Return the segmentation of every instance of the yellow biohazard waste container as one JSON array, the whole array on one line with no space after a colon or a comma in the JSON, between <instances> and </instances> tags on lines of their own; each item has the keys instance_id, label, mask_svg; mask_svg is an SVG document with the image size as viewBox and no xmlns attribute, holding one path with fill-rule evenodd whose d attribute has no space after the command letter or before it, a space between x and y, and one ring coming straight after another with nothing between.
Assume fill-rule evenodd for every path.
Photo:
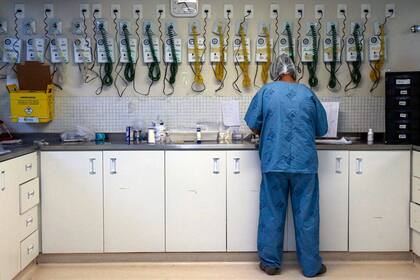
<instances>
[{"instance_id":1,"label":"yellow biohazard waste container","mask_svg":"<svg viewBox=\"0 0 420 280\"><path fill-rule=\"evenodd\" d=\"M22 90L18 90L15 84L7 86L10 96L10 106L11 118L12 122L27 123L46 123L52 121L54 117L54 102L53 85L50 83L45 91Z\"/></svg>"}]
</instances>

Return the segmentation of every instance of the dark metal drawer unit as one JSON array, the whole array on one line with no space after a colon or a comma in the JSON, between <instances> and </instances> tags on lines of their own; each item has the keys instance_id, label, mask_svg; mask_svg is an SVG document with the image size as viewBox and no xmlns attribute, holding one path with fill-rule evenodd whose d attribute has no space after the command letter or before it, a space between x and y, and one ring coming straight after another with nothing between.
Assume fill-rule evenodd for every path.
<instances>
[{"instance_id":1,"label":"dark metal drawer unit","mask_svg":"<svg viewBox=\"0 0 420 280\"><path fill-rule=\"evenodd\" d=\"M416 72L390 72L386 73L386 103L385 118L386 125L385 142L388 144L420 144L420 71Z\"/></svg>"}]
</instances>

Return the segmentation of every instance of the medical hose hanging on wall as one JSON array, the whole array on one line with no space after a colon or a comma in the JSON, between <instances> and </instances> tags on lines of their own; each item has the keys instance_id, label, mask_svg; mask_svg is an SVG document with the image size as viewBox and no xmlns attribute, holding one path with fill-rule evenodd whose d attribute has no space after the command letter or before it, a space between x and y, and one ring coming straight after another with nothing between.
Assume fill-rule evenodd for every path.
<instances>
[{"instance_id":1,"label":"medical hose hanging on wall","mask_svg":"<svg viewBox=\"0 0 420 280\"><path fill-rule=\"evenodd\" d=\"M261 81L265 84L268 82L269 72L270 67L271 63L271 40L270 31L268 27L269 26L264 25L261 31L262 33L260 37L264 37L265 47L265 49L261 51L265 53L265 61L261 62L258 61L264 60L264 59L258 52L258 40L260 40L260 38L257 39L257 52L256 65L256 69L253 82L255 87L259 87L256 82L257 77L259 69L259 64L261 63L262 67L261 76Z\"/></svg>"},{"instance_id":2,"label":"medical hose hanging on wall","mask_svg":"<svg viewBox=\"0 0 420 280\"><path fill-rule=\"evenodd\" d=\"M365 28L364 27L362 32L360 29L360 26L357 22L354 26L351 39L353 39L356 53L356 59L350 62L348 61L346 62L350 73L350 81L346 84L345 89L346 93L358 87L360 83L362 78L361 73L362 58L363 44ZM365 21L365 27L367 22L367 15Z\"/></svg>"},{"instance_id":3,"label":"medical hose hanging on wall","mask_svg":"<svg viewBox=\"0 0 420 280\"><path fill-rule=\"evenodd\" d=\"M170 48L172 60L172 62L165 62L165 71L163 85L163 94L167 96L172 95L174 92L174 85L176 80L176 76L178 71L178 59L175 46L175 32L174 27L171 23L167 28L167 31ZM166 92L166 83L168 82L171 89L171 91L170 92ZM170 73L169 78L167 78L168 66Z\"/></svg>"},{"instance_id":4,"label":"medical hose hanging on wall","mask_svg":"<svg viewBox=\"0 0 420 280\"><path fill-rule=\"evenodd\" d=\"M191 28L191 33L193 41L194 62L189 64L194 75L194 79L191 85L191 90L198 93L204 92L206 89L206 87L202 73L204 62L204 56L206 52L207 48L206 36L207 30L208 11L207 11L203 20L202 46L200 48L199 39L199 33L197 23L192 23ZM202 49L201 55L200 53L200 49Z\"/></svg>"},{"instance_id":5,"label":"medical hose hanging on wall","mask_svg":"<svg viewBox=\"0 0 420 280\"><path fill-rule=\"evenodd\" d=\"M140 27L140 23L139 23L141 16L140 14L140 10L135 10L136 18L135 22L136 28L135 32L137 39L137 40L140 44L141 39L139 33ZM147 93L143 93L137 89L136 80L134 77L132 84L133 89L135 93L145 96L149 95ZM136 71L136 67L138 66L138 63L140 56L138 53L137 55L134 67L134 71Z\"/></svg>"},{"instance_id":6,"label":"medical hose hanging on wall","mask_svg":"<svg viewBox=\"0 0 420 280\"><path fill-rule=\"evenodd\" d=\"M119 31L117 19L118 19L117 13L118 15L118 10L114 10L113 13L114 15L113 20L115 32L115 40L117 43L117 47L120 51L119 53L118 62L115 68L116 76L113 83L119 97L123 96L128 86L128 83L121 74L122 70L123 70L123 66L121 62L121 50L119 42ZM118 80L121 79L124 84L124 87L122 91L119 89L118 84Z\"/></svg>"},{"instance_id":7,"label":"medical hose hanging on wall","mask_svg":"<svg viewBox=\"0 0 420 280\"><path fill-rule=\"evenodd\" d=\"M309 71L309 76L308 83L311 88L317 87L318 85L318 79L316 74L318 61L318 53L319 39L318 41L319 36L317 30L315 29L315 25L311 25L310 28L310 36L312 40L312 61L307 63L308 73Z\"/></svg>"},{"instance_id":8,"label":"medical hose hanging on wall","mask_svg":"<svg viewBox=\"0 0 420 280\"><path fill-rule=\"evenodd\" d=\"M341 56L339 60L338 54L339 50L338 49L338 33L336 25L333 23L330 27L330 32L329 37L326 38L326 40L330 40L331 48L331 60L327 62L328 61L324 61L324 64L327 71L330 75L327 88L332 91L338 90L341 88L341 84L337 77L337 72L339 68L338 61L340 60L341 62Z\"/></svg>"},{"instance_id":9,"label":"medical hose hanging on wall","mask_svg":"<svg viewBox=\"0 0 420 280\"><path fill-rule=\"evenodd\" d=\"M302 79L303 79L304 75L304 67L302 61L302 54L300 48L300 42L302 34L301 33L302 27L303 11L300 10L299 13L299 17L297 23L298 26L297 31L296 45L298 58L299 59L296 63L295 61L296 69L297 73L299 74L299 78L297 80L299 84ZM290 45L290 41L289 39L289 43Z\"/></svg>"},{"instance_id":10,"label":"medical hose hanging on wall","mask_svg":"<svg viewBox=\"0 0 420 280\"><path fill-rule=\"evenodd\" d=\"M148 64L148 76L150 80L151 81L148 89L147 94L150 94L151 87L152 87L154 83L160 80L161 74L160 69L159 62L154 45L153 40L151 25L146 25L145 29L149 44L152 57L152 62ZM162 13L160 13L158 20L160 20Z\"/></svg>"},{"instance_id":11,"label":"medical hose hanging on wall","mask_svg":"<svg viewBox=\"0 0 420 280\"><path fill-rule=\"evenodd\" d=\"M238 32L239 38L239 42L240 42L234 55L235 62L234 64L236 73L236 77L232 84L233 87L237 92L242 93L242 92L237 83L241 75L243 75L242 86L245 88L249 88L251 85L251 79L249 75L249 68L250 60L247 45L247 40L245 28L244 24L246 23L246 19L251 15L251 13L247 13L239 24L239 28ZM239 61L238 58L240 51L242 51L243 61ZM241 71L240 74L237 68L238 64Z\"/></svg>"},{"instance_id":12,"label":"medical hose hanging on wall","mask_svg":"<svg viewBox=\"0 0 420 280\"><path fill-rule=\"evenodd\" d=\"M225 56L226 49L225 42L226 40L228 43L228 39L225 40L225 36L223 28L223 24L222 22L218 22L216 35L217 33L218 37L218 44L219 42L218 51L219 61L211 64L216 81L219 83L219 87L214 91L217 92L223 88L224 86L224 81L226 77L227 73L225 62L226 57ZM228 21L226 25L227 27L228 32L229 32L230 26L230 13L228 13Z\"/></svg>"},{"instance_id":13,"label":"medical hose hanging on wall","mask_svg":"<svg viewBox=\"0 0 420 280\"><path fill-rule=\"evenodd\" d=\"M112 86L113 82L112 72L113 70L113 63L109 44L109 40L108 35L103 24L101 22L98 26L99 31L101 35L103 44L104 46L106 58L107 62L100 64L100 73L101 85L98 89L96 93L98 96L102 91L105 86L106 87Z\"/></svg>"},{"instance_id":14,"label":"medical hose hanging on wall","mask_svg":"<svg viewBox=\"0 0 420 280\"><path fill-rule=\"evenodd\" d=\"M370 91L371 93L377 89L381 80L381 72L383 67L385 63L385 29L388 19L392 17L394 13L392 9L390 13L390 14L385 17L384 21L379 27L379 32L378 37L380 44L380 46L379 59L373 62L370 62L371 71L370 74L370 78L373 83L372 84Z\"/></svg>"}]
</instances>

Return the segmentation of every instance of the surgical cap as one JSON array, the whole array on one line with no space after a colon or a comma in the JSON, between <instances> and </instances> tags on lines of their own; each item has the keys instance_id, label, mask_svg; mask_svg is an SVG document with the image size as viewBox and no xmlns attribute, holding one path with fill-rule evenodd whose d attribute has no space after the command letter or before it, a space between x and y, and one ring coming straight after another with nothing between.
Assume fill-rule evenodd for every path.
<instances>
[{"instance_id":1,"label":"surgical cap","mask_svg":"<svg viewBox=\"0 0 420 280\"><path fill-rule=\"evenodd\" d=\"M295 80L296 78L296 71L295 66L292 60L289 56L285 54L281 54L274 59L271 64L270 71L270 75L272 80L277 80L281 75L288 74L292 75Z\"/></svg>"}]
</instances>

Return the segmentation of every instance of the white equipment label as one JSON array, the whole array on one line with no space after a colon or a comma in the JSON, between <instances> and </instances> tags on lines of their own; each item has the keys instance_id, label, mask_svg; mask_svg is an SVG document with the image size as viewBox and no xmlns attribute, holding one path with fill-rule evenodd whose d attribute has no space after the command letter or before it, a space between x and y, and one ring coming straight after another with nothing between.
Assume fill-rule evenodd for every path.
<instances>
[{"instance_id":1,"label":"white equipment label","mask_svg":"<svg viewBox=\"0 0 420 280\"><path fill-rule=\"evenodd\" d=\"M42 63L44 62L45 58L45 40L42 38L28 38L26 42L27 47L26 58L27 61L38 61Z\"/></svg>"},{"instance_id":2,"label":"white equipment label","mask_svg":"<svg viewBox=\"0 0 420 280\"><path fill-rule=\"evenodd\" d=\"M144 38L142 42L143 52L143 60L145 64L151 63L154 62L148 38ZM160 54L159 41L157 37L152 37L152 40L153 46L157 60L158 60L159 63L161 59L160 57Z\"/></svg>"},{"instance_id":3,"label":"white equipment label","mask_svg":"<svg viewBox=\"0 0 420 280\"><path fill-rule=\"evenodd\" d=\"M127 43L125 38L121 38L119 42L120 50L120 62L122 63L126 63L130 62L127 49ZM137 39L135 38L129 38L129 46L131 54L132 62L135 62L137 59Z\"/></svg>"},{"instance_id":4,"label":"white equipment label","mask_svg":"<svg viewBox=\"0 0 420 280\"><path fill-rule=\"evenodd\" d=\"M3 42L3 62L6 63L20 63L21 61L22 44L22 40L19 40L15 38L5 38Z\"/></svg>"},{"instance_id":5,"label":"white equipment label","mask_svg":"<svg viewBox=\"0 0 420 280\"><path fill-rule=\"evenodd\" d=\"M174 61L173 59L171 45L170 40L168 37L165 41L165 45L164 52L165 56L164 57L164 61L167 63L173 63ZM180 38L176 37L174 39L175 54L176 54L177 63L181 63L182 47L182 42Z\"/></svg>"},{"instance_id":6,"label":"white equipment label","mask_svg":"<svg viewBox=\"0 0 420 280\"><path fill-rule=\"evenodd\" d=\"M68 40L67 38L61 37L59 38L53 38L51 41L50 49L51 53L51 59L52 63L68 63L69 61Z\"/></svg>"},{"instance_id":7,"label":"white equipment label","mask_svg":"<svg viewBox=\"0 0 420 280\"><path fill-rule=\"evenodd\" d=\"M244 50L243 50L242 46L242 42L241 37L237 36L236 36L233 41L234 58L234 62L236 63L245 62ZM251 52L250 41L249 37L246 37L245 40L247 56L248 60L246 61L251 62Z\"/></svg>"},{"instance_id":8,"label":"white equipment label","mask_svg":"<svg viewBox=\"0 0 420 280\"><path fill-rule=\"evenodd\" d=\"M91 63L92 61L91 43L89 37L86 41L84 38L76 38L73 43L74 51L74 55L75 63L79 64L82 63Z\"/></svg>"}]
</instances>

